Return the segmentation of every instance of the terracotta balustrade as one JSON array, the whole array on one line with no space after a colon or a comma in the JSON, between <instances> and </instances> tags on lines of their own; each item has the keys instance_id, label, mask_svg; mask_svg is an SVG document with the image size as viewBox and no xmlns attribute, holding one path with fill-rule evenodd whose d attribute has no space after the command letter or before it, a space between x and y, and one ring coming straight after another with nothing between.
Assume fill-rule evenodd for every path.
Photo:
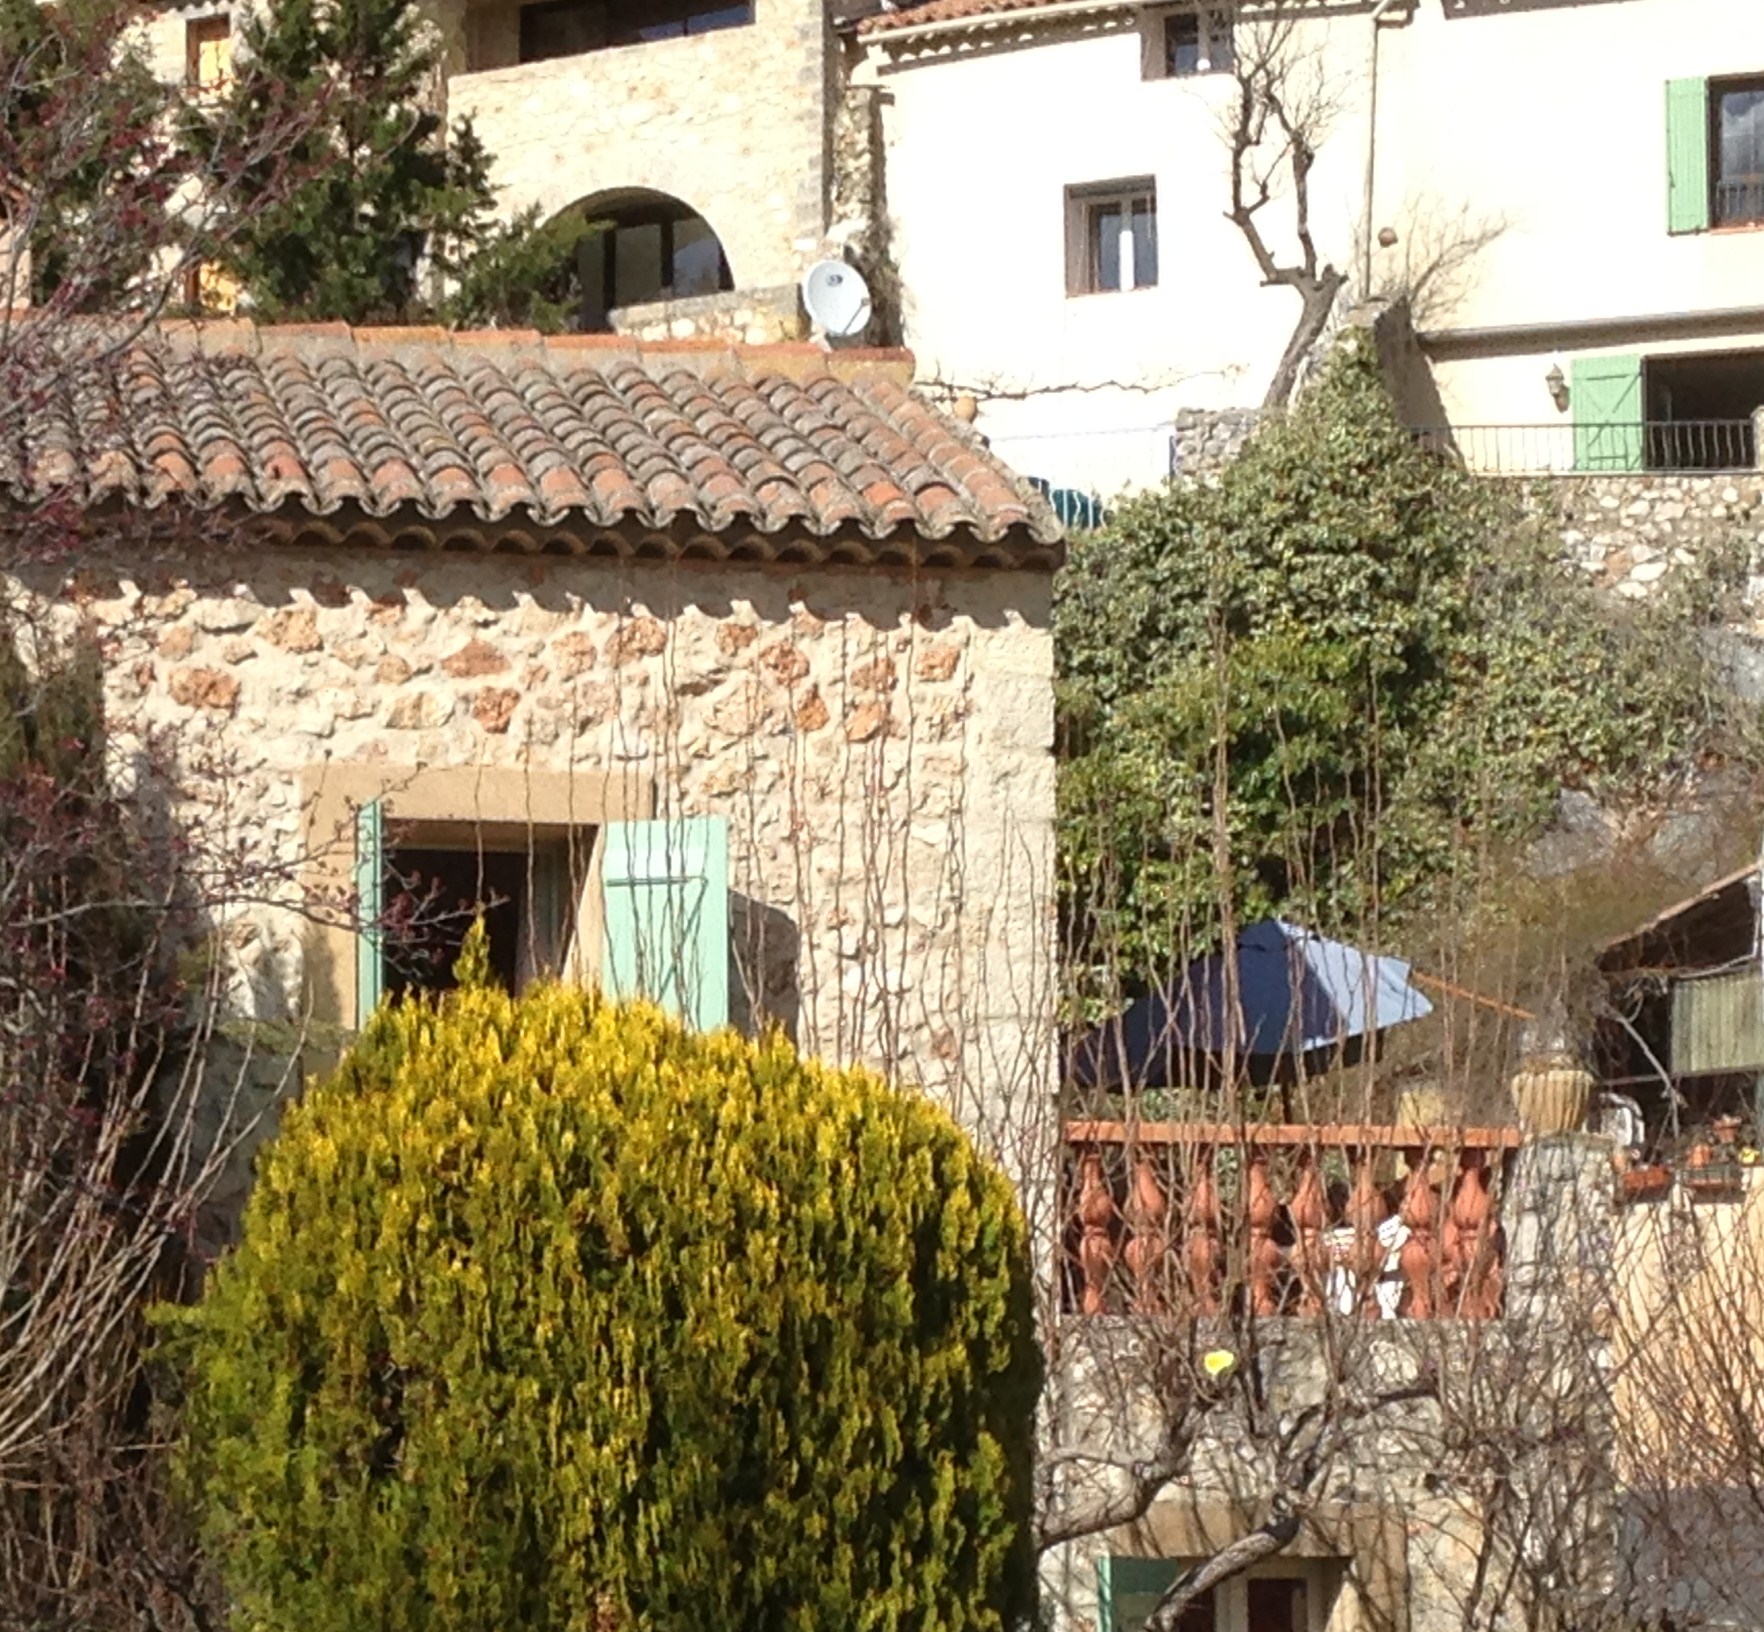
<instances>
[{"instance_id":1,"label":"terracotta balustrade","mask_svg":"<svg viewBox=\"0 0 1764 1632\"><path fill-rule=\"evenodd\" d=\"M1482 1319L1501 1313L1505 1250L1495 1201L1505 1156L1519 1144L1518 1129L1328 1125L1321 1126L1079 1121L1067 1123L1066 1305L1088 1314L1218 1314L1228 1306L1267 1316L1343 1313L1365 1318Z\"/></svg>"}]
</instances>

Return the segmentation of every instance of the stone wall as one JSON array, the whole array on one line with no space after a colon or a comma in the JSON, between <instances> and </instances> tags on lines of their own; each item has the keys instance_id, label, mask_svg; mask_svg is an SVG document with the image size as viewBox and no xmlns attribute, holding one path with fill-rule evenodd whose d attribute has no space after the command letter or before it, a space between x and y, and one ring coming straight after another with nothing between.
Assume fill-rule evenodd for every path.
<instances>
[{"instance_id":1,"label":"stone wall","mask_svg":"<svg viewBox=\"0 0 1764 1632\"><path fill-rule=\"evenodd\" d=\"M1198 1425L1188 1477L1169 1486L1142 1519L1060 1549L1043 1572L1066 1625L1084 1632L1097 1626L1096 1562L1103 1555L1187 1559L1210 1556L1264 1520L1281 1471L1274 1447L1321 1400L1356 1414L1318 1480L1293 1543L1269 1564L1290 1572L1305 1560L1323 1567L1318 1588L1328 1595L1324 1632L1523 1632L1541 1622L1528 1613L1512 1543L1540 1520L1560 1531L1538 1568L1577 1573L1588 1598L1605 1593L1612 1561L1604 1544L1614 1516L1609 1388L1600 1320L1610 1288L1613 1201L1609 1141L1576 1134L1526 1145L1514 1158L1501 1209L1508 1242L1506 1310L1499 1321L1265 1318L1247 1327L1224 1315L1211 1330L1130 1318L1067 1317L1056 1336L1049 1440L1116 1459L1118 1470L1159 1455L1167 1443L1163 1398L1178 1398L1194 1360L1179 1345L1228 1346L1257 1371L1256 1416L1233 1389L1189 1420ZM1510 1503L1506 1528L1485 1522L1495 1497ZM1482 1461L1481 1445L1499 1449L1497 1460Z\"/></svg>"},{"instance_id":2,"label":"stone wall","mask_svg":"<svg viewBox=\"0 0 1764 1632\"><path fill-rule=\"evenodd\" d=\"M1185 478L1203 478L1213 475L1238 456L1260 422L1262 412L1254 407L1222 410L1180 409L1175 416L1173 465L1177 474Z\"/></svg>"},{"instance_id":3,"label":"stone wall","mask_svg":"<svg viewBox=\"0 0 1764 1632\"><path fill-rule=\"evenodd\" d=\"M238 1010L270 1021L353 1018L353 938L307 915L348 894L354 823L343 797L388 795L451 772L456 821L470 834L497 820L557 820L559 798L581 811L727 816L738 1016L784 1023L807 1052L866 1062L939 1095L998 1149L1051 1106L1053 715L1047 574L908 575L825 567L722 569L586 561L267 547L247 558L198 556L151 574L94 563L59 594L59 617L89 620L105 643L116 752L128 764L149 732L175 747L184 775L170 802L206 853L247 855L273 868L267 886L280 905L240 906L219 926ZM585 977L599 958L589 916L578 920Z\"/></svg>"},{"instance_id":4,"label":"stone wall","mask_svg":"<svg viewBox=\"0 0 1764 1632\"><path fill-rule=\"evenodd\" d=\"M1642 472L1634 473L1560 476L1526 482L1525 503L1559 530L1567 556L1601 584L1627 599L1645 599L1667 586L1683 569L1709 562L1712 555L1735 560L1747 570L1764 542L1764 478L1749 475Z\"/></svg>"},{"instance_id":5,"label":"stone wall","mask_svg":"<svg viewBox=\"0 0 1764 1632\"><path fill-rule=\"evenodd\" d=\"M758 0L753 24L529 64L516 63L517 5L468 6L456 0L440 14L455 43L447 95L449 121L468 115L496 162L492 178L509 213L536 205L547 218L571 204L627 189L648 189L680 200L705 217L723 245L736 289L767 289L794 283L819 249L827 222L830 39L821 0Z\"/></svg>"},{"instance_id":6,"label":"stone wall","mask_svg":"<svg viewBox=\"0 0 1764 1632\"><path fill-rule=\"evenodd\" d=\"M748 345L770 344L806 339L809 330L796 284L770 289L750 289L680 300L664 301L617 309L608 315L614 332L645 341L696 339Z\"/></svg>"}]
</instances>

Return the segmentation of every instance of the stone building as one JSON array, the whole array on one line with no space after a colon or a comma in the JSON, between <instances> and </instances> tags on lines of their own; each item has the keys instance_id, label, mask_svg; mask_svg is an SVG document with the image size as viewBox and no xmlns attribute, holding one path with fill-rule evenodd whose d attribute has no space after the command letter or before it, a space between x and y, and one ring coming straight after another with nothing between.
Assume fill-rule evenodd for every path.
<instances>
[{"instance_id":1,"label":"stone building","mask_svg":"<svg viewBox=\"0 0 1764 1632\"><path fill-rule=\"evenodd\" d=\"M439 0L433 10L446 65L437 97L448 123L469 118L494 161L493 181L508 215L535 208L544 220L572 211L611 228L582 245L578 266L584 328L654 339L709 338L755 344L807 338L811 328L798 288L806 268L828 256L870 260L875 163L873 96L856 92L847 106L835 7L822 0L667 0L659 5L616 0ZM154 8L144 22L152 56L163 75L209 84L227 73L243 6L196 0ZM878 323L871 337L887 339L887 323Z\"/></svg>"},{"instance_id":2,"label":"stone building","mask_svg":"<svg viewBox=\"0 0 1764 1632\"><path fill-rule=\"evenodd\" d=\"M663 998L702 1023L782 1024L808 1053L869 1064L941 1097L978 1129L1050 1104L1053 827L1051 572L1061 556L1057 524L1038 498L908 389L910 358L884 353L832 358L808 345L738 352L519 335L232 325L167 330L88 363L104 384L35 417L11 491L66 493L116 512L71 575L43 570L28 585L64 631L89 626L104 643L113 742L124 765L158 741L171 755L143 788L239 881L215 902L212 929L242 1015L290 1025L316 1055L387 991L447 978L447 928L411 929L420 906L489 902L493 961L515 985L542 970Z\"/></svg>"}]
</instances>

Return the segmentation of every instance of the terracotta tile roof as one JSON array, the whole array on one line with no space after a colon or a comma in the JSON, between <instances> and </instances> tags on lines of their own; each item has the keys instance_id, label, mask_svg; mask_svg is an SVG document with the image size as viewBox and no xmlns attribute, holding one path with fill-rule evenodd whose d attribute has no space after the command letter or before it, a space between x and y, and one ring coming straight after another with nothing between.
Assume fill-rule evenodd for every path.
<instances>
[{"instance_id":1,"label":"terracotta tile roof","mask_svg":"<svg viewBox=\"0 0 1764 1632\"><path fill-rule=\"evenodd\" d=\"M0 452L0 491L31 500L59 490L86 504L230 506L336 537L347 531L396 541L785 559L1054 566L1061 528L1044 501L970 434L912 392L909 353L824 351L812 346L641 345L621 337L541 337L528 331L352 330L342 324L276 328L220 322L162 326L59 385L27 418L22 459Z\"/></svg>"},{"instance_id":2,"label":"terracotta tile roof","mask_svg":"<svg viewBox=\"0 0 1764 1632\"><path fill-rule=\"evenodd\" d=\"M862 18L856 25L857 31L864 34L876 34L934 23L976 20L1018 12L1033 12L1051 5L1070 5L1070 0L926 0L923 4L903 6L896 11L881 11ZM1120 9L1121 0L1098 0L1094 8L1098 11Z\"/></svg>"}]
</instances>

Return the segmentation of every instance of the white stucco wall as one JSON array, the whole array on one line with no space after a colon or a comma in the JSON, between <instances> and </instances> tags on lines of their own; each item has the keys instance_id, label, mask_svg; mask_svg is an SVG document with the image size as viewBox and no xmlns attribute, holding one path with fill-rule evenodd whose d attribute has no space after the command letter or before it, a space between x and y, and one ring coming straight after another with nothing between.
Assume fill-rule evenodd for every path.
<instances>
[{"instance_id":1,"label":"white stucco wall","mask_svg":"<svg viewBox=\"0 0 1764 1632\"><path fill-rule=\"evenodd\" d=\"M1163 474L1172 411L1259 401L1296 313L1296 296L1263 286L1239 232L1223 217L1229 190L1218 116L1234 89L1229 76L1144 80L1139 14L1125 6L1097 17L991 33L929 35L897 53L870 34L859 73L885 86L888 202L905 291L905 331L927 377L979 390L982 428L1015 466L1059 484L1102 489ZM1764 231L1667 234L1664 87L1668 78L1764 72L1764 7L1747 0L1559 0L1487 15L1454 15L1438 0L1396 6L1381 31L1373 230L1393 228L1398 244L1374 251L1373 289L1387 288L1464 223L1504 228L1421 314L1422 328L1480 328L1764 305ZM1305 24L1307 60L1326 80L1336 107L1312 182L1312 217L1320 254L1355 273L1366 172L1371 28L1368 5L1344 5ZM1436 369L1442 404L1455 421L1546 424L1558 416L1541 382L1550 365L1589 351L1720 350L1758 341L1757 325L1682 339L1566 336L1453 355ZM1064 192L1068 186L1138 176L1156 177L1161 268L1157 289L1070 297L1065 286ZM1284 251L1291 206L1278 196L1264 211Z\"/></svg>"}]
</instances>

